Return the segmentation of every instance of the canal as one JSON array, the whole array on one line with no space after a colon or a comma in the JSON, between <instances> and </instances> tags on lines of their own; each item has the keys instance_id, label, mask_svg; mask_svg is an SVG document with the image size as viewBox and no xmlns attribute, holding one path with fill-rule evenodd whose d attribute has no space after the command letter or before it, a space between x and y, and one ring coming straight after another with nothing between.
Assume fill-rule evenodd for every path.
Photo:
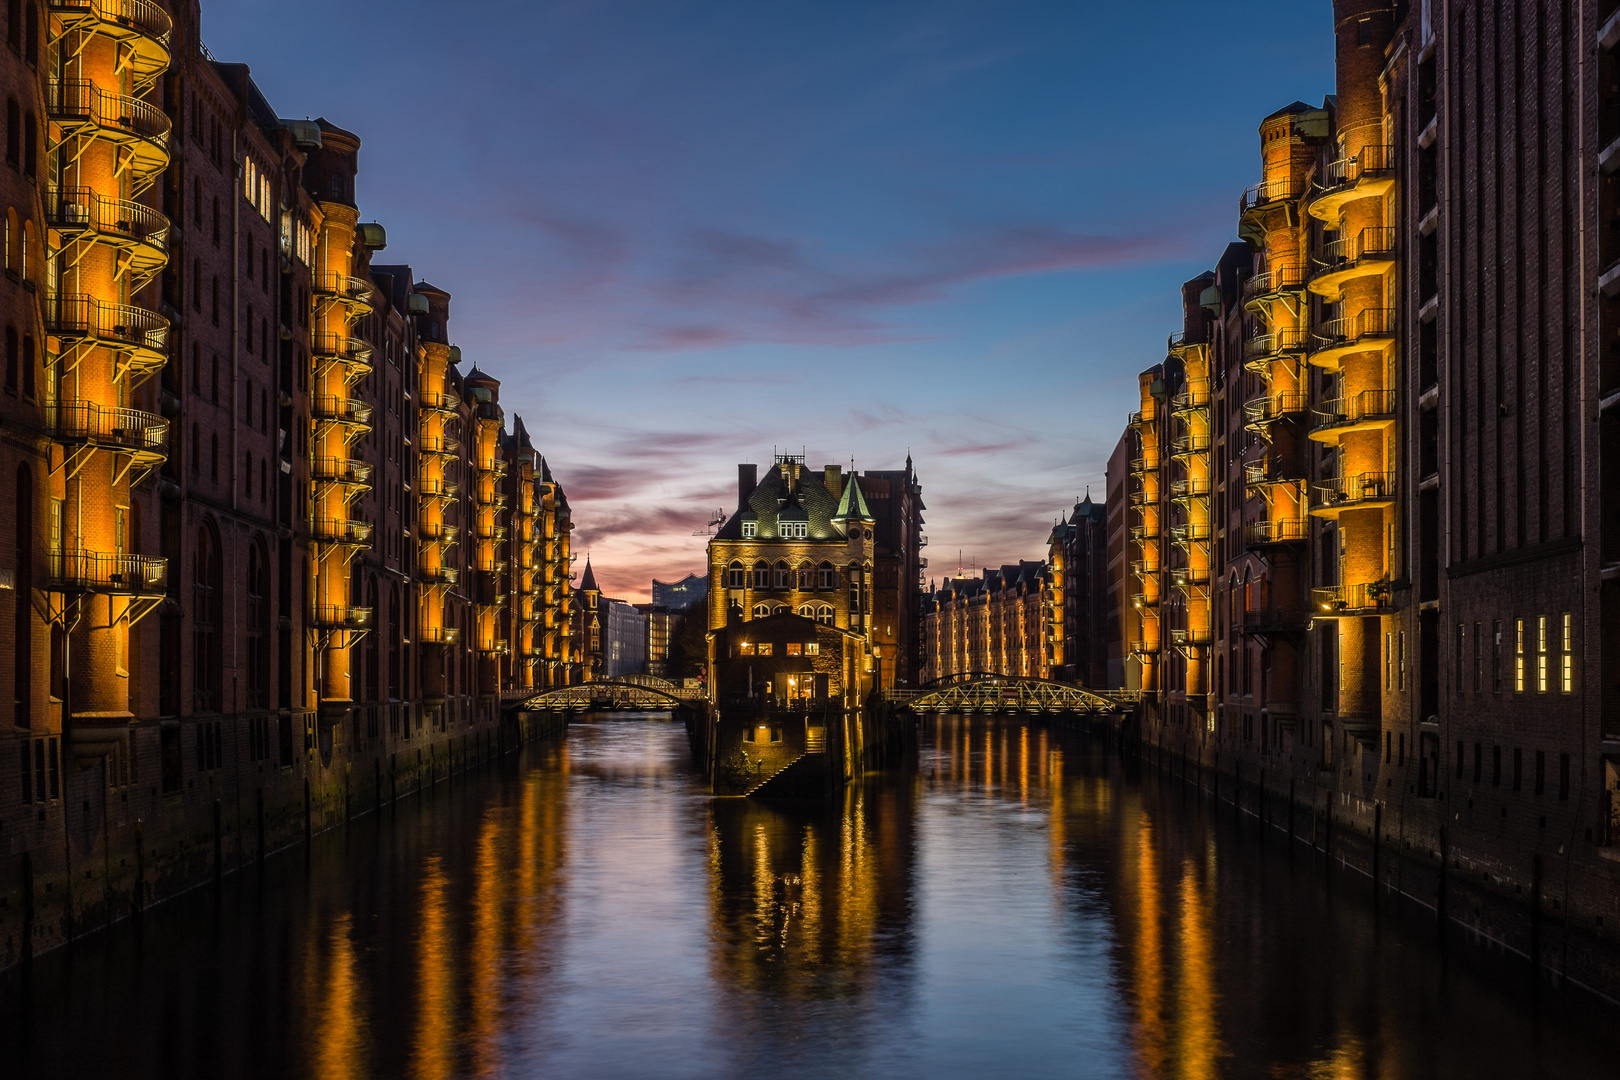
<instances>
[{"instance_id":1,"label":"canal","mask_svg":"<svg viewBox=\"0 0 1620 1080\"><path fill-rule=\"evenodd\" d=\"M6 1076L521 1077L1114 1077L1437 1078L1614 1076L1620 1056L1614 1013L1553 991L1533 992L1437 947L1432 931L1372 906L1365 886L1209 807L1177 781L1127 776L1098 743L1009 720L945 717L925 721L916 771L872 777L831 806L773 806L705 797L677 723L602 715L447 784L148 912L140 927L125 925L0 976L0 1064Z\"/></svg>"}]
</instances>

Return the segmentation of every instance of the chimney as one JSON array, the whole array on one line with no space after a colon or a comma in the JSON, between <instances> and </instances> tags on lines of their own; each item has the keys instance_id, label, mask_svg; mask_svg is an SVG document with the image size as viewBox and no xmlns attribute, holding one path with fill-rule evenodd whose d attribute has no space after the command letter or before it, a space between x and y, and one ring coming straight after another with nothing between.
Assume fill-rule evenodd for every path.
<instances>
[{"instance_id":1,"label":"chimney","mask_svg":"<svg viewBox=\"0 0 1620 1080\"><path fill-rule=\"evenodd\" d=\"M824 470L824 485L835 500L841 496L842 490L842 476L841 465L825 465Z\"/></svg>"},{"instance_id":2,"label":"chimney","mask_svg":"<svg viewBox=\"0 0 1620 1080\"><path fill-rule=\"evenodd\" d=\"M738 509L740 511L747 507L749 497L758 484L758 472L756 464L738 464L738 488L739 492Z\"/></svg>"}]
</instances>

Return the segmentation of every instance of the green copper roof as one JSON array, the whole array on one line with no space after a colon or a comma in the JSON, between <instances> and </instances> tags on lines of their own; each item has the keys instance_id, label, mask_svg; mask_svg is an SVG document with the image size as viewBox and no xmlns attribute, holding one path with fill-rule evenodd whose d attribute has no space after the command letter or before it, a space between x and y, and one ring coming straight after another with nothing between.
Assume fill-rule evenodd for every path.
<instances>
[{"instance_id":1,"label":"green copper roof","mask_svg":"<svg viewBox=\"0 0 1620 1080\"><path fill-rule=\"evenodd\" d=\"M851 473L842 493L837 510L833 517L835 521L854 519L865 521L874 521L859 487L856 475Z\"/></svg>"}]
</instances>

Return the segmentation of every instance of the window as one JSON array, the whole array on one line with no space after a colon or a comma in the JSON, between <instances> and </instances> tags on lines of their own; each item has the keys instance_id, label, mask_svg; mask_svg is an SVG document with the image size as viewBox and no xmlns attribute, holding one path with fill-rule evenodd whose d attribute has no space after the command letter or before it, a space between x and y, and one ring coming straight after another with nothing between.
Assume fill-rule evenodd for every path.
<instances>
[{"instance_id":1,"label":"window","mask_svg":"<svg viewBox=\"0 0 1620 1080\"><path fill-rule=\"evenodd\" d=\"M1493 693L1501 694L1502 689L1502 667L1501 663L1502 637L1503 633L1501 620L1493 620L1493 642L1492 673Z\"/></svg>"},{"instance_id":2,"label":"window","mask_svg":"<svg viewBox=\"0 0 1620 1080\"><path fill-rule=\"evenodd\" d=\"M55 800L60 797L60 771L58 755L58 739L55 737L19 740L21 773L21 794L23 803L41 803Z\"/></svg>"},{"instance_id":3,"label":"window","mask_svg":"<svg viewBox=\"0 0 1620 1080\"><path fill-rule=\"evenodd\" d=\"M785 644L785 655L790 656L799 656L803 654L803 647L802 643L790 642Z\"/></svg>"},{"instance_id":4,"label":"window","mask_svg":"<svg viewBox=\"0 0 1620 1080\"><path fill-rule=\"evenodd\" d=\"M770 585L770 568L764 561L760 561L755 564L753 571L752 587L756 589L767 589Z\"/></svg>"},{"instance_id":5,"label":"window","mask_svg":"<svg viewBox=\"0 0 1620 1080\"><path fill-rule=\"evenodd\" d=\"M835 624L835 611L832 606L823 604L816 609L815 619L817 623L830 626Z\"/></svg>"},{"instance_id":6,"label":"window","mask_svg":"<svg viewBox=\"0 0 1620 1080\"><path fill-rule=\"evenodd\" d=\"M808 564L804 564L796 570L797 588L800 591L811 591L814 587L814 569Z\"/></svg>"},{"instance_id":7,"label":"window","mask_svg":"<svg viewBox=\"0 0 1620 1080\"><path fill-rule=\"evenodd\" d=\"M744 521L741 526L741 531L743 539L751 539L755 537L757 533L757 521Z\"/></svg>"},{"instance_id":8,"label":"window","mask_svg":"<svg viewBox=\"0 0 1620 1080\"><path fill-rule=\"evenodd\" d=\"M1523 773L1523 753L1522 748L1515 748L1513 752L1513 775L1512 790L1517 793L1522 789Z\"/></svg>"},{"instance_id":9,"label":"window","mask_svg":"<svg viewBox=\"0 0 1620 1080\"><path fill-rule=\"evenodd\" d=\"M804 655L813 656L819 654L819 642L809 642L804 644Z\"/></svg>"},{"instance_id":10,"label":"window","mask_svg":"<svg viewBox=\"0 0 1620 1080\"><path fill-rule=\"evenodd\" d=\"M269 607L268 603L269 581L268 558L262 546L254 542L249 549L246 587L247 595L247 704L249 708L266 709L269 704ZM255 758L268 756L267 740L265 753Z\"/></svg>"},{"instance_id":11,"label":"window","mask_svg":"<svg viewBox=\"0 0 1620 1080\"><path fill-rule=\"evenodd\" d=\"M752 615L754 619L764 619L769 617L771 613L771 607L767 604L761 603L754 606L752 610Z\"/></svg>"},{"instance_id":12,"label":"window","mask_svg":"<svg viewBox=\"0 0 1620 1080\"><path fill-rule=\"evenodd\" d=\"M212 277L211 293L211 312L212 324L216 327L220 325L220 296L219 279L217 275Z\"/></svg>"},{"instance_id":13,"label":"window","mask_svg":"<svg viewBox=\"0 0 1620 1080\"><path fill-rule=\"evenodd\" d=\"M219 712L222 653L219 633L222 586L222 571L219 545L211 524L205 522L199 529L194 563L193 598L191 616L193 633L194 708L200 712Z\"/></svg>"},{"instance_id":14,"label":"window","mask_svg":"<svg viewBox=\"0 0 1620 1080\"><path fill-rule=\"evenodd\" d=\"M834 566L829 562L823 561L818 568L819 581L818 588L825 590L830 590L837 587L837 572Z\"/></svg>"},{"instance_id":15,"label":"window","mask_svg":"<svg viewBox=\"0 0 1620 1080\"><path fill-rule=\"evenodd\" d=\"M26 332L23 336L22 349L22 393L25 398L33 399L35 392L35 374L36 360L34 335Z\"/></svg>"},{"instance_id":16,"label":"window","mask_svg":"<svg viewBox=\"0 0 1620 1080\"><path fill-rule=\"evenodd\" d=\"M39 138L37 119L34 113L31 109L26 115L24 127L23 172L29 178L36 176Z\"/></svg>"},{"instance_id":17,"label":"window","mask_svg":"<svg viewBox=\"0 0 1620 1080\"><path fill-rule=\"evenodd\" d=\"M1562 693L1568 694L1573 692L1573 681L1572 614L1567 612L1561 615L1561 628L1560 637L1561 641L1560 688Z\"/></svg>"},{"instance_id":18,"label":"window","mask_svg":"<svg viewBox=\"0 0 1620 1080\"><path fill-rule=\"evenodd\" d=\"M751 656L755 654L755 647L753 643L743 642L737 644L736 651L736 655L741 656Z\"/></svg>"},{"instance_id":19,"label":"window","mask_svg":"<svg viewBox=\"0 0 1620 1080\"><path fill-rule=\"evenodd\" d=\"M1525 691L1525 655L1524 622L1522 618L1514 619L1514 692L1521 693Z\"/></svg>"},{"instance_id":20,"label":"window","mask_svg":"<svg viewBox=\"0 0 1620 1080\"><path fill-rule=\"evenodd\" d=\"M772 643L768 642L759 642L756 647L758 656L768 656L772 655L773 647Z\"/></svg>"},{"instance_id":21,"label":"window","mask_svg":"<svg viewBox=\"0 0 1620 1080\"><path fill-rule=\"evenodd\" d=\"M6 155L7 162L16 168L20 163L22 130L21 129L21 111L16 99L12 98L7 101L7 132Z\"/></svg>"},{"instance_id":22,"label":"window","mask_svg":"<svg viewBox=\"0 0 1620 1080\"><path fill-rule=\"evenodd\" d=\"M1548 621L1546 615L1537 616L1537 691L1545 693L1548 688Z\"/></svg>"},{"instance_id":23,"label":"window","mask_svg":"<svg viewBox=\"0 0 1620 1080\"><path fill-rule=\"evenodd\" d=\"M791 572L786 562L778 562L775 567L774 580L775 587L778 589L788 589L791 585Z\"/></svg>"},{"instance_id":24,"label":"window","mask_svg":"<svg viewBox=\"0 0 1620 1080\"><path fill-rule=\"evenodd\" d=\"M15 584L18 594L26 596L33 582L34 532L33 518L34 500L32 473L26 463L18 466L13 496L14 522L13 568ZM14 603L14 725L20 728L30 728L33 702L33 606L28 603Z\"/></svg>"}]
</instances>

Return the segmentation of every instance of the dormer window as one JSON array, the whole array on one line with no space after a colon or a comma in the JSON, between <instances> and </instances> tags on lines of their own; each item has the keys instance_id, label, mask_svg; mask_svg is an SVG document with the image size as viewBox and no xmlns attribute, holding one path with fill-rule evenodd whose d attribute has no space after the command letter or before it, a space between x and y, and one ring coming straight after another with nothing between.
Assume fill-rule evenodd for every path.
<instances>
[{"instance_id":1,"label":"dormer window","mask_svg":"<svg viewBox=\"0 0 1620 1080\"><path fill-rule=\"evenodd\" d=\"M789 522L784 524L784 531L783 535L788 538L799 539L807 538L808 522Z\"/></svg>"},{"instance_id":2,"label":"dormer window","mask_svg":"<svg viewBox=\"0 0 1620 1080\"><path fill-rule=\"evenodd\" d=\"M744 521L741 525L741 534L744 539L751 539L756 537L757 531L757 522L751 521Z\"/></svg>"}]
</instances>

